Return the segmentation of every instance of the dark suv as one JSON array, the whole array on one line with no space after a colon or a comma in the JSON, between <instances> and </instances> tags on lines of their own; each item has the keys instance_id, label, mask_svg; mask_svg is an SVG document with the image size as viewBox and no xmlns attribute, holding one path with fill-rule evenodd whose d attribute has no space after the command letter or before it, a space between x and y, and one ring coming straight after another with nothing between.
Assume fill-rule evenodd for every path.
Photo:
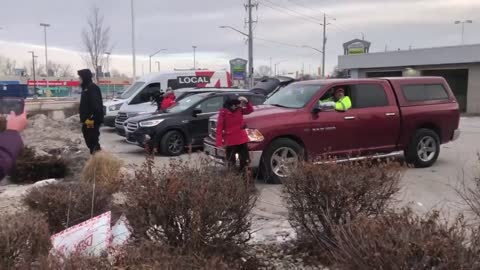
<instances>
[{"instance_id":1,"label":"dark suv","mask_svg":"<svg viewBox=\"0 0 480 270\"><path fill-rule=\"evenodd\" d=\"M190 96L183 99L165 113L158 113L130 118L125 122L125 127L127 142L136 144L142 147L148 146L152 149L157 149L160 153L170 156L176 156L182 154L187 146L197 147L198 146L203 146L203 139L208 136L208 121L210 117L218 112L223 105L226 98L233 95L246 97L256 106L264 103L266 96L252 93L245 91L231 91L203 93Z\"/></svg>"}]
</instances>

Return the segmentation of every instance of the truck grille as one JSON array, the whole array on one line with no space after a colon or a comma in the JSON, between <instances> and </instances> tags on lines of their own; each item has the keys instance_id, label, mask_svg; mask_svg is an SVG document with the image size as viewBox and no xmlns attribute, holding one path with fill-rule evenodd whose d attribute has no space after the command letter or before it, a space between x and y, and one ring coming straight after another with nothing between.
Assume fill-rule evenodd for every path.
<instances>
[{"instance_id":1,"label":"truck grille","mask_svg":"<svg viewBox=\"0 0 480 270\"><path fill-rule=\"evenodd\" d=\"M126 128L128 132L135 132L138 128L138 124L136 123L129 123L131 122L127 123Z\"/></svg>"},{"instance_id":2,"label":"truck grille","mask_svg":"<svg viewBox=\"0 0 480 270\"><path fill-rule=\"evenodd\" d=\"M209 120L209 127L208 125L209 131L209 137L215 140L216 140L216 133L217 121L215 120Z\"/></svg>"},{"instance_id":3,"label":"truck grille","mask_svg":"<svg viewBox=\"0 0 480 270\"><path fill-rule=\"evenodd\" d=\"M128 118L128 117L127 113L125 113L119 112L116 118L115 122L120 125L124 125L123 124Z\"/></svg>"}]
</instances>

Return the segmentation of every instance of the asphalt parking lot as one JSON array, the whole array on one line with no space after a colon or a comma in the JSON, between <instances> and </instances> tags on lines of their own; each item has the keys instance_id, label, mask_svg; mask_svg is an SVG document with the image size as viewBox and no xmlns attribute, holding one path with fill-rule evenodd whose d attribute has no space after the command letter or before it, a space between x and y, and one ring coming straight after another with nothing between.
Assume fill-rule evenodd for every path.
<instances>
[{"instance_id":1,"label":"asphalt parking lot","mask_svg":"<svg viewBox=\"0 0 480 270\"><path fill-rule=\"evenodd\" d=\"M480 164L477 156L480 151L480 117L462 117L460 126L462 134L458 140L442 146L439 158L434 167L423 169L406 169L401 184L403 189L398 196L399 206L408 205L420 213L435 209L439 210L447 216L453 216L464 209L458 196L454 190L461 183L462 179L470 180L480 176ZM267 185L257 181L260 197L254 212L254 230L258 231L255 235L255 240L277 240L289 237L291 230L286 218L287 212L281 200L281 185ZM115 134L113 130L106 128L102 130L101 140L103 148L111 152L129 164L141 165L145 158L144 150L139 147L125 143L123 138ZM201 153L180 156L190 162L197 162L203 157ZM167 157L158 156L154 159L159 166L166 165L171 159Z\"/></svg>"}]
</instances>

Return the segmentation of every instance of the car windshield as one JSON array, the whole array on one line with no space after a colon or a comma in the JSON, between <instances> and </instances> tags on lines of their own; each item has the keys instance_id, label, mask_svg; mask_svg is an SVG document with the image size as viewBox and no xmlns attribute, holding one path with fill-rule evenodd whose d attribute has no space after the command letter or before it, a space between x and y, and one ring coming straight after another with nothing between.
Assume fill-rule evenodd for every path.
<instances>
[{"instance_id":1,"label":"car windshield","mask_svg":"<svg viewBox=\"0 0 480 270\"><path fill-rule=\"evenodd\" d=\"M193 95L183 99L179 101L172 107L167 110L168 113L175 113L182 112L189 108L193 105L202 100L205 96L205 95L200 94L198 95Z\"/></svg>"},{"instance_id":2,"label":"car windshield","mask_svg":"<svg viewBox=\"0 0 480 270\"><path fill-rule=\"evenodd\" d=\"M127 89L126 89L120 97L122 99L127 99L133 96L139 89L140 88L146 83L144 82L138 81L133 84Z\"/></svg>"},{"instance_id":3,"label":"car windshield","mask_svg":"<svg viewBox=\"0 0 480 270\"><path fill-rule=\"evenodd\" d=\"M305 106L312 98L323 86L320 84L292 84L280 89L267 99L264 104L281 107L290 108L301 108Z\"/></svg>"}]
</instances>

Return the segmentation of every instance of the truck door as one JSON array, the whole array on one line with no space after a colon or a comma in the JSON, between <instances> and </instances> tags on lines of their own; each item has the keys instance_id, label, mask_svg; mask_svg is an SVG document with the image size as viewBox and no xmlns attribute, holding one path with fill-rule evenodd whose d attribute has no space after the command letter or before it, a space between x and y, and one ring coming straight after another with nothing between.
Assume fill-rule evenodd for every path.
<instances>
[{"instance_id":1,"label":"truck door","mask_svg":"<svg viewBox=\"0 0 480 270\"><path fill-rule=\"evenodd\" d=\"M352 156L359 155L355 152L358 143L356 137L359 126L356 120L356 114L351 109L345 112L333 111L322 111L317 114L312 114L311 135L312 147L311 151L316 155L324 155L333 156L341 158L347 156ZM342 88L345 90L345 94L348 96L350 92L350 85L336 85L327 91L319 100L324 100L333 96L334 90L338 88Z\"/></svg>"},{"instance_id":2,"label":"truck door","mask_svg":"<svg viewBox=\"0 0 480 270\"><path fill-rule=\"evenodd\" d=\"M400 118L399 109L392 90L389 84L383 81L373 82L357 83L351 87L351 93L352 107L351 111L355 118L358 128L355 132L358 145L356 146L362 154L371 154L394 151L396 148L400 132Z\"/></svg>"}]
</instances>

